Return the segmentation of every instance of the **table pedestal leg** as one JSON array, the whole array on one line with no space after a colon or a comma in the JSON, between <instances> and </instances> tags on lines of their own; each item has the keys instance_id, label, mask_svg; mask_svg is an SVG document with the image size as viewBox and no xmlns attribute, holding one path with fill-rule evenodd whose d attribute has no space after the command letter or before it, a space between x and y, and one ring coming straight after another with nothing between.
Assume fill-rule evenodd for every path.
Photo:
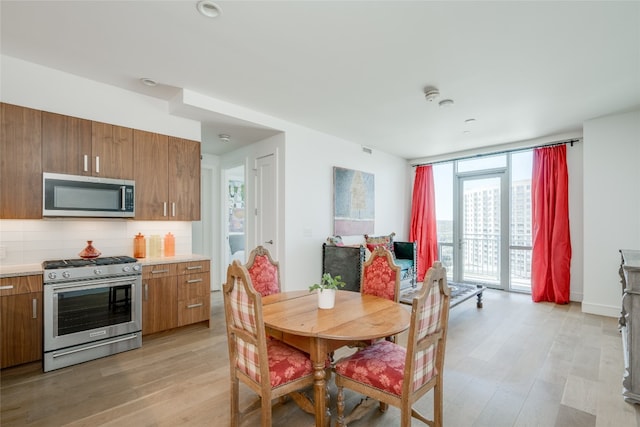
<instances>
[{"instance_id":1,"label":"table pedestal leg","mask_svg":"<svg viewBox=\"0 0 640 427\"><path fill-rule=\"evenodd\" d=\"M327 356L326 343L324 340L318 339L312 346L311 358L313 362L314 374L314 392L316 419L316 427L327 427L330 425L331 415L329 407L329 396L326 378L325 366Z\"/></svg>"}]
</instances>

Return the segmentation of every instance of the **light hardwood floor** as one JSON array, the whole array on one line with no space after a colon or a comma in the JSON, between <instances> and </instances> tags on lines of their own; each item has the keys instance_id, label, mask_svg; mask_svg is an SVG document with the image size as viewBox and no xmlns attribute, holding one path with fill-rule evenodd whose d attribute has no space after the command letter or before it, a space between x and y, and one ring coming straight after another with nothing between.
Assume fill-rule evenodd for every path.
<instances>
[{"instance_id":1,"label":"light hardwood floor","mask_svg":"<svg viewBox=\"0 0 640 427\"><path fill-rule=\"evenodd\" d=\"M444 374L444 425L450 427L505 427L509 426L572 427L640 427L640 409L623 401L621 394L623 359L620 336L616 319L583 314L578 303L561 306L547 303L533 304L528 295L485 291L484 309L477 309L472 299L451 310ZM142 348L44 374L38 362L1 371L0 422L1 426L226 426L229 420L228 354L220 293L212 293L212 328L194 325L176 331L145 337ZM314 418L290 402L274 404L274 426L313 426ZM392 407L384 414L376 410L351 426L391 426L400 424L398 411ZM417 405L431 416L432 396L428 394ZM241 384L242 404L250 403L255 396ZM347 410L359 401L360 397L347 391ZM242 426L260 425L258 410ZM335 406L335 388L331 387L331 403ZM414 419L413 425L423 425Z\"/></svg>"}]
</instances>

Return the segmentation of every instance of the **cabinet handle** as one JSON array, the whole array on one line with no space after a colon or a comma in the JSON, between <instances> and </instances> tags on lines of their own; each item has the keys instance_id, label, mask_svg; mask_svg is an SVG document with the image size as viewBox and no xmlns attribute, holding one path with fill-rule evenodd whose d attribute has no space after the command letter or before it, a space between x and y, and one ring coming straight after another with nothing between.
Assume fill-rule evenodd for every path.
<instances>
[{"instance_id":1,"label":"cabinet handle","mask_svg":"<svg viewBox=\"0 0 640 427\"><path fill-rule=\"evenodd\" d=\"M99 156L96 156L96 173L100 174L100 163Z\"/></svg>"},{"instance_id":2,"label":"cabinet handle","mask_svg":"<svg viewBox=\"0 0 640 427\"><path fill-rule=\"evenodd\" d=\"M163 216L167 217L167 202L163 202Z\"/></svg>"},{"instance_id":3,"label":"cabinet handle","mask_svg":"<svg viewBox=\"0 0 640 427\"><path fill-rule=\"evenodd\" d=\"M144 286L144 300L147 301L148 301L148 283L145 283Z\"/></svg>"},{"instance_id":4,"label":"cabinet handle","mask_svg":"<svg viewBox=\"0 0 640 427\"><path fill-rule=\"evenodd\" d=\"M9 290L14 289L14 286L12 285L8 285L6 286L0 286L0 290Z\"/></svg>"},{"instance_id":5,"label":"cabinet handle","mask_svg":"<svg viewBox=\"0 0 640 427\"><path fill-rule=\"evenodd\" d=\"M195 304L187 305L187 308L190 309L199 307L203 306L203 303L199 303Z\"/></svg>"},{"instance_id":6,"label":"cabinet handle","mask_svg":"<svg viewBox=\"0 0 640 427\"><path fill-rule=\"evenodd\" d=\"M84 172L88 172L88 155L85 155L83 156L84 160Z\"/></svg>"},{"instance_id":7,"label":"cabinet handle","mask_svg":"<svg viewBox=\"0 0 640 427\"><path fill-rule=\"evenodd\" d=\"M152 270L151 273L153 274L166 273L170 271L167 269L163 270Z\"/></svg>"},{"instance_id":8,"label":"cabinet handle","mask_svg":"<svg viewBox=\"0 0 640 427\"><path fill-rule=\"evenodd\" d=\"M172 216L175 217L176 215L176 203L174 202L172 202Z\"/></svg>"},{"instance_id":9,"label":"cabinet handle","mask_svg":"<svg viewBox=\"0 0 640 427\"><path fill-rule=\"evenodd\" d=\"M204 280L201 278L197 279L192 279L187 281L188 284L189 282L189 284L202 282Z\"/></svg>"},{"instance_id":10,"label":"cabinet handle","mask_svg":"<svg viewBox=\"0 0 640 427\"><path fill-rule=\"evenodd\" d=\"M37 319L38 318L37 313L37 300L38 299L34 298L32 300L32 317L33 319Z\"/></svg>"},{"instance_id":11,"label":"cabinet handle","mask_svg":"<svg viewBox=\"0 0 640 427\"><path fill-rule=\"evenodd\" d=\"M192 270L201 269L204 267L201 265L197 265L199 266L188 266L186 269L188 270Z\"/></svg>"}]
</instances>

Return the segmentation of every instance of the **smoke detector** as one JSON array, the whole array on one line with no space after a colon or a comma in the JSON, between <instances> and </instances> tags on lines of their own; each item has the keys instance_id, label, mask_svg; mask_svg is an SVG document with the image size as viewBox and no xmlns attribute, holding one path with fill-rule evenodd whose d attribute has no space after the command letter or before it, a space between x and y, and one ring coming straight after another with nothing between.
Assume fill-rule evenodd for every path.
<instances>
[{"instance_id":1,"label":"smoke detector","mask_svg":"<svg viewBox=\"0 0 640 427\"><path fill-rule=\"evenodd\" d=\"M424 89L425 98L427 101L432 102L439 97L440 93L437 89L432 87L429 87Z\"/></svg>"},{"instance_id":2,"label":"smoke detector","mask_svg":"<svg viewBox=\"0 0 640 427\"><path fill-rule=\"evenodd\" d=\"M220 134L218 135L221 142L225 143L229 143L230 141L230 136L226 134Z\"/></svg>"}]
</instances>

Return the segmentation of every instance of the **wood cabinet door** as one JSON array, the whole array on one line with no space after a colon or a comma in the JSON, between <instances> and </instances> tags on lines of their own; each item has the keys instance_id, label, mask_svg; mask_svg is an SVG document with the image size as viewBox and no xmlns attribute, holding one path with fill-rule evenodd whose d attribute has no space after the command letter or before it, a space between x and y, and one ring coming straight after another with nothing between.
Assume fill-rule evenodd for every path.
<instances>
[{"instance_id":1,"label":"wood cabinet door","mask_svg":"<svg viewBox=\"0 0 640 427\"><path fill-rule=\"evenodd\" d=\"M186 221L200 221L200 142L173 137L169 137L168 159L169 193L169 198L170 206L169 211L170 219Z\"/></svg>"},{"instance_id":2,"label":"wood cabinet door","mask_svg":"<svg viewBox=\"0 0 640 427\"><path fill-rule=\"evenodd\" d=\"M48 172L78 175L91 175L92 155L91 143L92 139L92 121L49 112L42 112L42 161L43 171Z\"/></svg>"},{"instance_id":3,"label":"wood cabinet door","mask_svg":"<svg viewBox=\"0 0 640 427\"><path fill-rule=\"evenodd\" d=\"M134 177L136 184L136 192L135 197L136 205L135 220L169 220L168 193L169 179L167 173L168 151L168 137L156 133L134 130L133 136L134 142L134 156L135 166Z\"/></svg>"},{"instance_id":4,"label":"wood cabinet door","mask_svg":"<svg viewBox=\"0 0 640 427\"><path fill-rule=\"evenodd\" d=\"M42 292L34 292L0 297L0 368L17 365L42 359L43 353L42 343L43 337L42 302Z\"/></svg>"},{"instance_id":5,"label":"wood cabinet door","mask_svg":"<svg viewBox=\"0 0 640 427\"><path fill-rule=\"evenodd\" d=\"M142 331L143 335L162 331L174 328L178 326L177 313L177 295L176 276L149 279L143 279L142 323Z\"/></svg>"},{"instance_id":6,"label":"wood cabinet door","mask_svg":"<svg viewBox=\"0 0 640 427\"><path fill-rule=\"evenodd\" d=\"M92 175L108 178L129 179L134 179L133 168L134 161L133 154L133 129L99 122L92 122Z\"/></svg>"},{"instance_id":7,"label":"wood cabinet door","mask_svg":"<svg viewBox=\"0 0 640 427\"><path fill-rule=\"evenodd\" d=\"M9 104L1 103L0 155L0 219L42 219L42 177L41 112L36 110Z\"/></svg>"}]
</instances>

